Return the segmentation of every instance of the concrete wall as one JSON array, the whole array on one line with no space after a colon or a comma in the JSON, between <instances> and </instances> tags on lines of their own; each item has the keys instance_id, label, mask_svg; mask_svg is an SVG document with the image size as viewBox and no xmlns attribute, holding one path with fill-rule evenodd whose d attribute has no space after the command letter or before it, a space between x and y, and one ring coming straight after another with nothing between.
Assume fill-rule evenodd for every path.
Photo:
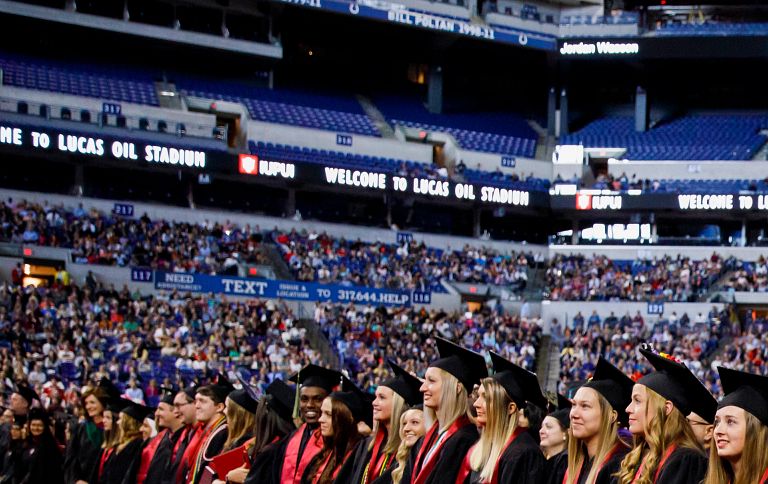
<instances>
[{"instance_id":1,"label":"concrete wall","mask_svg":"<svg viewBox=\"0 0 768 484\"><path fill-rule=\"evenodd\" d=\"M566 245L562 246L549 246L549 255L562 254L566 255L579 254L587 256L592 256L597 254L620 260L651 259L668 255L674 257L680 255L697 260L708 258L715 252L724 257L733 256L740 259L752 261L756 260L761 256L768 256L768 247L734 247L706 246L702 247L696 246L631 246L613 245L579 246Z\"/></svg>"},{"instance_id":2,"label":"concrete wall","mask_svg":"<svg viewBox=\"0 0 768 484\"><path fill-rule=\"evenodd\" d=\"M548 161L543 161L527 158L515 157L515 168L502 167L501 162L503 155L497 154L478 152L459 149L459 159L463 160L467 167L475 169L479 165L482 170L494 172L498 169L505 173L515 173L519 174L524 173L526 176L532 173L534 177L553 180L553 164Z\"/></svg>"},{"instance_id":3,"label":"concrete wall","mask_svg":"<svg viewBox=\"0 0 768 484\"><path fill-rule=\"evenodd\" d=\"M608 172L617 177L624 173L631 179L633 174L642 179L759 179L764 179L768 174L768 170L764 163L755 161L633 161L626 162L617 161L608 163Z\"/></svg>"},{"instance_id":4,"label":"concrete wall","mask_svg":"<svg viewBox=\"0 0 768 484\"><path fill-rule=\"evenodd\" d=\"M129 128L138 128L138 118L147 118L150 122L150 129L156 129L157 121L163 120L167 122L169 131L174 132L176 123L184 123L188 136L212 137L212 131L216 124L216 119L215 115L120 102L114 102L121 105L121 112L127 119ZM73 119L79 119L79 112L84 109L91 111L93 122L97 122L99 116L102 111L104 100L93 98L43 91L33 90L7 86L0 86L0 97L12 102L23 101L30 103L45 104L50 106L54 117L60 117L61 107L71 108ZM38 112L32 109L32 105L29 112Z\"/></svg>"},{"instance_id":5,"label":"concrete wall","mask_svg":"<svg viewBox=\"0 0 768 484\"><path fill-rule=\"evenodd\" d=\"M648 306L647 302L587 302L583 301L573 302L560 302L542 301L541 311L544 324L544 332L549 333L551 326L551 322L555 318L559 321L562 328L563 322L567 322L568 327L572 326L573 317L579 312L584 316L586 322L594 309L603 320L613 312L618 319L628 312L633 317L639 310L644 319L646 326L651 326L659 320L659 315L648 315L647 310ZM725 306L721 303L678 303L666 302L664 306L664 315L668 315L675 311L681 317L685 312L693 320L700 311L705 317L714 306L720 310Z\"/></svg>"}]
</instances>

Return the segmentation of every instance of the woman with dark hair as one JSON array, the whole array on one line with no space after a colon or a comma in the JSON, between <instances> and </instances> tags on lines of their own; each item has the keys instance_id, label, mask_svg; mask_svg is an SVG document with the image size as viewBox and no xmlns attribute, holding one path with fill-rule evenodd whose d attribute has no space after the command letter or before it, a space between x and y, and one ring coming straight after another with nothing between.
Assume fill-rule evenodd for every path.
<instances>
[{"instance_id":1,"label":"woman with dark hair","mask_svg":"<svg viewBox=\"0 0 768 484\"><path fill-rule=\"evenodd\" d=\"M24 416L13 416L10 424L9 439L8 446L3 456L2 466L2 470L0 474L0 484L8 484L13 483L16 476L21 465L21 460L24 449L24 437L23 433L26 420Z\"/></svg>"},{"instance_id":2,"label":"woman with dark hair","mask_svg":"<svg viewBox=\"0 0 768 484\"><path fill-rule=\"evenodd\" d=\"M629 429L634 437L634 446L622 462L619 472L619 482L623 484L644 483L652 482L662 484L698 484L704 478L707 466L706 457L686 417L691 411L691 388L700 383L685 366L666 355L655 353L649 346L639 350L654 366L655 370L637 381L633 388L630 403L626 410L629 417Z\"/></svg>"},{"instance_id":3,"label":"woman with dark hair","mask_svg":"<svg viewBox=\"0 0 768 484\"><path fill-rule=\"evenodd\" d=\"M52 484L64 483L62 474L63 464L63 459L57 443L51 431L48 416L44 410L35 407L29 412L28 421L27 444L22 454L21 465L22 473L18 474L17 484L35 484L39 483Z\"/></svg>"},{"instance_id":4,"label":"woman with dark hair","mask_svg":"<svg viewBox=\"0 0 768 484\"><path fill-rule=\"evenodd\" d=\"M715 421L714 444L710 448L709 467L703 484L719 484L723 483L742 484L768 484L768 377L717 367L725 395L718 405Z\"/></svg>"},{"instance_id":5,"label":"woman with dark hair","mask_svg":"<svg viewBox=\"0 0 768 484\"><path fill-rule=\"evenodd\" d=\"M83 394L83 402L86 412L86 419L77 425L66 449L64 461L64 479L67 484L87 484L96 471L99 461L103 439L103 433L102 414L110 399L116 396L109 391L114 388L109 381L102 380L99 385Z\"/></svg>"},{"instance_id":6,"label":"woman with dark hair","mask_svg":"<svg viewBox=\"0 0 768 484\"><path fill-rule=\"evenodd\" d=\"M323 449L312 460L302 476L302 484L345 484L350 482L352 466L346 466L349 472L341 472L345 462L349 459L356 447L363 437L358 430L358 423L369 419L372 414L371 403L367 395L352 385L350 391L334 392L324 399L321 406L320 429L323 440Z\"/></svg>"}]
</instances>

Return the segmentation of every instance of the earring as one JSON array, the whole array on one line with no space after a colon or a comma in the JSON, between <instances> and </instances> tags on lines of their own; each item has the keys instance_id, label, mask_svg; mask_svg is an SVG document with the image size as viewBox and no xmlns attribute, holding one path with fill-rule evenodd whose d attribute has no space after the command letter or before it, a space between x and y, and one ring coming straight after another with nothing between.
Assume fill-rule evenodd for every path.
<instances>
[{"instance_id":1,"label":"earring","mask_svg":"<svg viewBox=\"0 0 768 484\"><path fill-rule=\"evenodd\" d=\"M564 443L567 439L567 438L564 434L563 439Z\"/></svg>"}]
</instances>

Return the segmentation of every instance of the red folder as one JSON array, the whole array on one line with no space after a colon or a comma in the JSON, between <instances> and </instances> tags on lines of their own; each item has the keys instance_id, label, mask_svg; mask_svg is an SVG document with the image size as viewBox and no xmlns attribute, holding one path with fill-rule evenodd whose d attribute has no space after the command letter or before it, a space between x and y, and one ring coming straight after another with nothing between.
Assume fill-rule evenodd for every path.
<instances>
[{"instance_id":1,"label":"red folder","mask_svg":"<svg viewBox=\"0 0 768 484\"><path fill-rule=\"evenodd\" d=\"M246 452L243 446L242 446L214 457L210 465L220 480L225 480L227 473L242 466L247 463L246 456Z\"/></svg>"}]
</instances>

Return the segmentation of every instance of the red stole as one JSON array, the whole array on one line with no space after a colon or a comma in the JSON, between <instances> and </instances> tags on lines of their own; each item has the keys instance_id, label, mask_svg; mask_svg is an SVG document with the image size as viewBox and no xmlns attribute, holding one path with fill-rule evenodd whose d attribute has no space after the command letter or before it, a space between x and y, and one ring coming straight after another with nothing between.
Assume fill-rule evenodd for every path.
<instances>
[{"instance_id":1,"label":"red stole","mask_svg":"<svg viewBox=\"0 0 768 484\"><path fill-rule=\"evenodd\" d=\"M280 483L285 484L300 484L303 473L313 457L319 453L323 447L323 440L319 428L313 431L304 449L303 454L299 455L302 437L307 425L305 422L291 437L287 445L283 461Z\"/></svg>"},{"instance_id":2,"label":"red stole","mask_svg":"<svg viewBox=\"0 0 768 484\"><path fill-rule=\"evenodd\" d=\"M143 484L148 472L150 464L158 447L162 440L169 431L165 429L159 433L142 449L140 465L137 476L136 484Z\"/></svg>"},{"instance_id":3,"label":"red stole","mask_svg":"<svg viewBox=\"0 0 768 484\"><path fill-rule=\"evenodd\" d=\"M438 445L438 448L433 451L429 459L425 462L426 456L438 438L439 422L434 423L424 438L422 446L417 455L416 464L414 467L414 473L412 477L411 484L423 484L433 471L438 461L440 451L447 441L459 430L463 427L471 424L466 416L462 416L455 421L446 431L444 437Z\"/></svg>"},{"instance_id":4,"label":"red stole","mask_svg":"<svg viewBox=\"0 0 768 484\"><path fill-rule=\"evenodd\" d=\"M675 444L674 444L667 447L654 475L654 483L656 482L663 467L666 462L671 455L677 447ZM635 475L633 479L632 484L636 482L640 475L643 469L645 461L645 458L644 458Z\"/></svg>"},{"instance_id":5,"label":"red stole","mask_svg":"<svg viewBox=\"0 0 768 484\"><path fill-rule=\"evenodd\" d=\"M373 480L381 475L388 468L388 463L391 464L391 455L382 453L381 456L379 453L383 445L385 445L388 437L386 430L380 428L375 438L370 461L366 467L362 484L368 484Z\"/></svg>"},{"instance_id":6,"label":"red stole","mask_svg":"<svg viewBox=\"0 0 768 484\"><path fill-rule=\"evenodd\" d=\"M336 479L343 465L349 457L354 449L354 445L353 447L346 452L344 457L341 461L337 461L333 472L331 476L334 481ZM312 484L317 484L321 476L325 470L329 463L332 453L329 453L322 465L318 468L316 473L311 480Z\"/></svg>"},{"instance_id":7,"label":"red stole","mask_svg":"<svg viewBox=\"0 0 768 484\"><path fill-rule=\"evenodd\" d=\"M101 480L106 462L108 461L114 451L114 447L109 447L111 448L103 449L100 458L98 473L98 479Z\"/></svg>"},{"instance_id":8,"label":"red stole","mask_svg":"<svg viewBox=\"0 0 768 484\"><path fill-rule=\"evenodd\" d=\"M595 476L599 475L600 472L605 465L624 445L619 442L617 442L605 457L599 466ZM580 466L574 481L577 484L580 477L581 472L583 469L584 462L582 462ZM569 474L567 468L562 484L567 484Z\"/></svg>"},{"instance_id":9,"label":"red stole","mask_svg":"<svg viewBox=\"0 0 768 484\"><path fill-rule=\"evenodd\" d=\"M470 448L464 457L456 479L456 484L462 484L470 474L472 470L470 462L470 458L474 450L477 445L477 443Z\"/></svg>"},{"instance_id":10,"label":"red stole","mask_svg":"<svg viewBox=\"0 0 768 484\"><path fill-rule=\"evenodd\" d=\"M498 474L499 464L501 457L507 449L521 433L525 431L523 427L518 427L513 432L513 433L505 444L495 465L494 472L492 476L491 484L498 484ZM462 484L470 474L472 470L470 464L470 457L477 444L474 444L466 454L456 480L456 484Z\"/></svg>"},{"instance_id":11,"label":"red stole","mask_svg":"<svg viewBox=\"0 0 768 484\"><path fill-rule=\"evenodd\" d=\"M767 467L764 473L760 479L760 484L764 484L768 482L768 469Z\"/></svg>"},{"instance_id":12,"label":"red stole","mask_svg":"<svg viewBox=\"0 0 768 484\"><path fill-rule=\"evenodd\" d=\"M192 426L185 426L182 431L174 445L171 458L171 463L176 461L178 451L180 447L184 442L188 435L190 431L194 431Z\"/></svg>"},{"instance_id":13,"label":"red stole","mask_svg":"<svg viewBox=\"0 0 768 484\"><path fill-rule=\"evenodd\" d=\"M183 454L176 476L176 482L186 482L186 475L192 467L199 448L202 442L203 429L204 423L198 423L189 431L192 432L192 436Z\"/></svg>"}]
</instances>

